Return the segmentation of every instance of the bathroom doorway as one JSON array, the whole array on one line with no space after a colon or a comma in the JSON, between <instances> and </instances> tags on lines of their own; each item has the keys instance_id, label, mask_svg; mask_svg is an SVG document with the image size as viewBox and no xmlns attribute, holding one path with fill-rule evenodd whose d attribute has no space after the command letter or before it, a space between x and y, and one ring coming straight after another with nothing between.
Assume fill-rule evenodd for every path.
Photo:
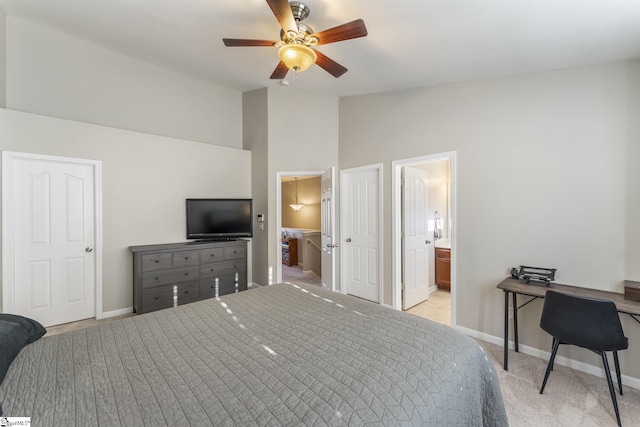
<instances>
[{"instance_id":1,"label":"bathroom doorway","mask_svg":"<svg viewBox=\"0 0 640 427\"><path fill-rule=\"evenodd\" d=\"M455 325L455 152L445 153L394 161L392 165L392 248L393 306L397 309L406 309L406 311L444 324ZM426 228L426 238L424 231L419 235L423 253L408 250L412 245L410 239L415 233L411 231L412 224L405 224L411 216L406 214L419 208L420 213L426 210L423 223ZM407 304L406 296L412 291L412 283L420 269L416 269L415 265L423 265L423 271L428 277L428 298L424 301L414 299ZM417 187L404 179L405 173L414 170L423 171L424 179L424 206L412 199L420 199L415 192ZM415 189L407 196L406 191L411 184ZM406 176L414 176L413 172ZM416 256L421 257L416 262Z\"/></svg>"}]
</instances>

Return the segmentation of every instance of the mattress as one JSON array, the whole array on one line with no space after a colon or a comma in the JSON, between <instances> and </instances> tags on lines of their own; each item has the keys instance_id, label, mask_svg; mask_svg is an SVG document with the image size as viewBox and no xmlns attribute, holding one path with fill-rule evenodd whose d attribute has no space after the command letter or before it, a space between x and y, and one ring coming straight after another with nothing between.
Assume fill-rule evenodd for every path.
<instances>
[{"instance_id":1,"label":"mattress","mask_svg":"<svg viewBox=\"0 0 640 427\"><path fill-rule=\"evenodd\" d=\"M43 338L23 348L11 366L0 388L0 401L7 417L31 417L32 425L97 426L159 426L172 425L211 426L318 426L365 425L370 426L417 425L508 426L495 369L476 342L451 328L366 301L314 287L285 283L248 290L240 293L104 323L94 327Z\"/></svg>"}]
</instances>

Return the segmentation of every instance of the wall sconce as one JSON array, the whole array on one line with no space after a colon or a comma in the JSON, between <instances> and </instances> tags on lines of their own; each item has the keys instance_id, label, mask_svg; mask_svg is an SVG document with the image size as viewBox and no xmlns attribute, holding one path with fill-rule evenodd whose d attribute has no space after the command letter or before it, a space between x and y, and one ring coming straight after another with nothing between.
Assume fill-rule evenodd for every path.
<instances>
[{"instance_id":1,"label":"wall sconce","mask_svg":"<svg viewBox=\"0 0 640 427\"><path fill-rule=\"evenodd\" d=\"M296 188L295 197L295 202L296 203L288 205L295 211L299 211L304 206L303 204L299 204L298 199L298 177L295 177Z\"/></svg>"}]
</instances>

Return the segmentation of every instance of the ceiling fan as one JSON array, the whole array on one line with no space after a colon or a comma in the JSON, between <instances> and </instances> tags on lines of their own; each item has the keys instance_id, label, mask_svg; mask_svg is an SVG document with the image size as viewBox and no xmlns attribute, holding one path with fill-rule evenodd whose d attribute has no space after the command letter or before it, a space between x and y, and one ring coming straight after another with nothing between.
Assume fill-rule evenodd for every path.
<instances>
[{"instance_id":1,"label":"ceiling fan","mask_svg":"<svg viewBox=\"0 0 640 427\"><path fill-rule=\"evenodd\" d=\"M315 63L336 78L342 76L348 69L334 61L314 48L316 46L367 36L367 30L363 20L359 19L339 26L316 33L308 26L300 22L309 15L310 11L306 5L300 2L289 2L285 0L266 0L279 23L282 28L280 35L280 41L222 38L226 47L244 47L257 46L262 47L273 46L278 47L279 63L270 77L272 79L284 79L289 70L300 72L305 70Z\"/></svg>"}]
</instances>

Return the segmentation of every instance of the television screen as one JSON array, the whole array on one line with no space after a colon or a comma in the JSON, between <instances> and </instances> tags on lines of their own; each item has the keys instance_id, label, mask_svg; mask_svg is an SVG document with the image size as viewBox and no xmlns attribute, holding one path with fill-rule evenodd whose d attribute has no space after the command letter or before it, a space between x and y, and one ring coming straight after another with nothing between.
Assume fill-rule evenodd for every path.
<instances>
[{"instance_id":1,"label":"television screen","mask_svg":"<svg viewBox=\"0 0 640 427\"><path fill-rule=\"evenodd\" d=\"M240 237L252 237L252 199L186 199L186 205L187 229L187 239L222 239Z\"/></svg>"}]
</instances>

